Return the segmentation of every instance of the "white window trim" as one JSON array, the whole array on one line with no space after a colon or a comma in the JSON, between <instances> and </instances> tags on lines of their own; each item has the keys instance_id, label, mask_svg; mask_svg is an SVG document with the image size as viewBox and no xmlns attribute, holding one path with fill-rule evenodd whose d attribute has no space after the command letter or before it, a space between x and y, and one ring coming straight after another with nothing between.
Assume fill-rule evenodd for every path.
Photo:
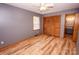
<instances>
[{"instance_id":1,"label":"white window trim","mask_svg":"<svg viewBox=\"0 0 79 59\"><path fill-rule=\"evenodd\" d=\"M39 30L40 28L40 17L38 16L33 16L33 26L33 30ZM36 25L34 21L37 20L39 21L37 23L36 21ZM34 27L37 26L37 28Z\"/></svg>"}]
</instances>

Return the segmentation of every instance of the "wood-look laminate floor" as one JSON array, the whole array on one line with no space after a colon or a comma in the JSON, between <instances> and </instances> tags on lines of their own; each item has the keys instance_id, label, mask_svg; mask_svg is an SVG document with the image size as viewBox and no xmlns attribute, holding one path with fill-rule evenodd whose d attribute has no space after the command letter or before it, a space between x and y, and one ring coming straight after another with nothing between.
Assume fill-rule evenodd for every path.
<instances>
[{"instance_id":1,"label":"wood-look laminate floor","mask_svg":"<svg viewBox=\"0 0 79 59\"><path fill-rule=\"evenodd\" d=\"M72 42L72 40L68 38L62 39L55 37L42 34L42 35L37 36L24 40L13 45L8 46L1 49L0 50L0 54L3 55L72 55L76 54L76 47L74 42Z\"/></svg>"}]
</instances>

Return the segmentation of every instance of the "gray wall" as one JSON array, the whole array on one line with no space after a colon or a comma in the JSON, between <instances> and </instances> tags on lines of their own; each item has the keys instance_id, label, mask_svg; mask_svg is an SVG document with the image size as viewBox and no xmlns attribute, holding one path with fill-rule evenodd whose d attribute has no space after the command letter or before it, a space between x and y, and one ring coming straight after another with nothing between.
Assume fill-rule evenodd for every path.
<instances>
[{"instance_id":1,"label":"gray wall","mask_svg":"<svg viewBox=\"0 0 79 59\"><path fill-rule=\"evenodd\" d=\"M6 43L2 45L0 43L0 47L3 47L9 45L7 44L12 44L25 38L27 38L31 36L35 35L42 32L42 15L28 11L26 11L26 10L11 6L6 4L1 4L0 2L0 42L3 41ZM33 31L32 28L33 28L32 25L33 27L32 17L35 16L35 15L40 17L41 18L40 22L41 20L41 29L39 30Z\"/></svg>"},{"instance_id":2,"label":"gray wall","mask_svg":"<svg viewBox=\"0 0 79 59\"><path fill-rule=\"evenodd\" d=\"M74 13L75 13L79 12L79 8L75 9L74 9L63 11L52 13L46 14L42 16L52 16L57 15L61 15L61 23L60 34L60 38L63 38L64 37L63 33L64 35L64 28L65 18L65 14Z\"/></svg>"}]
</instances>

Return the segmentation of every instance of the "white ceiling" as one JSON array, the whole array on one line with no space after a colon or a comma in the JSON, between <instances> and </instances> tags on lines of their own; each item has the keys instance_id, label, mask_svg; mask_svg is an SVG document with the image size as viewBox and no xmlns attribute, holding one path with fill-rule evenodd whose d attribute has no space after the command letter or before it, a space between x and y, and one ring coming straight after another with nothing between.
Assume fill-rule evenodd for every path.
<instances>
[{"instance_id":1,"label":"white ceiling","mask_svg":"<svg viewBox=\"0 0 79 59\"><path fill-rule=\"evenodd\" d=\"M72 9L79 8L79 3L53 3L54 5L54 7L47 10L48 11L42 12L39 10L40 6L40 3L7 3L10 5L21 8L27 10L41 14L45 14L53 12L51 13L56 12L57 12L65 10Z\"/></svg>"}]
</instances>

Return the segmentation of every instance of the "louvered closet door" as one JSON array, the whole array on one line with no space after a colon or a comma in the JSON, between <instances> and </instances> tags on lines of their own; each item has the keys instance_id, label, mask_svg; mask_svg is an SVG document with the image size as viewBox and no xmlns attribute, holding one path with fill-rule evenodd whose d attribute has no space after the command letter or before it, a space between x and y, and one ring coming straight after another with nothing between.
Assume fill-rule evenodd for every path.
<instances>
[{"instance_id":1,"label":"louvered closet door","mask_svg":"<svg viewBox=\"0 0 79 59\"><path fill-rule=\"evenodd\" d=\"M61 21L60 16L53 16L54 20L54 35L56 36L60 36L60 25Z\"/></svg>"},{"instance_id":2,"label":"louvered closet door","mask_svg":"<svg viewBox=\"0 0 79 59\"><path fill-rule=\"evenodd\" d=\"M45 17L43 23L44 21L43 25L44 23L44 28L43 29L45 30L43 30L45 34L52 35L54 35L54 27L51 25L54 25L52 18L53 17Z\"/></svg>"},{"instance_id":3,"label":"louvered closet door","mask_svg":"<svg viewBox=\"0 0 79 59\"><path fill-rule=\"evenodd\" d=\"M60 36L60 16L50 16L48 17L44 17L43 22L43 30L45 34L56 36Z\"/></svg>"}]
</instances>

